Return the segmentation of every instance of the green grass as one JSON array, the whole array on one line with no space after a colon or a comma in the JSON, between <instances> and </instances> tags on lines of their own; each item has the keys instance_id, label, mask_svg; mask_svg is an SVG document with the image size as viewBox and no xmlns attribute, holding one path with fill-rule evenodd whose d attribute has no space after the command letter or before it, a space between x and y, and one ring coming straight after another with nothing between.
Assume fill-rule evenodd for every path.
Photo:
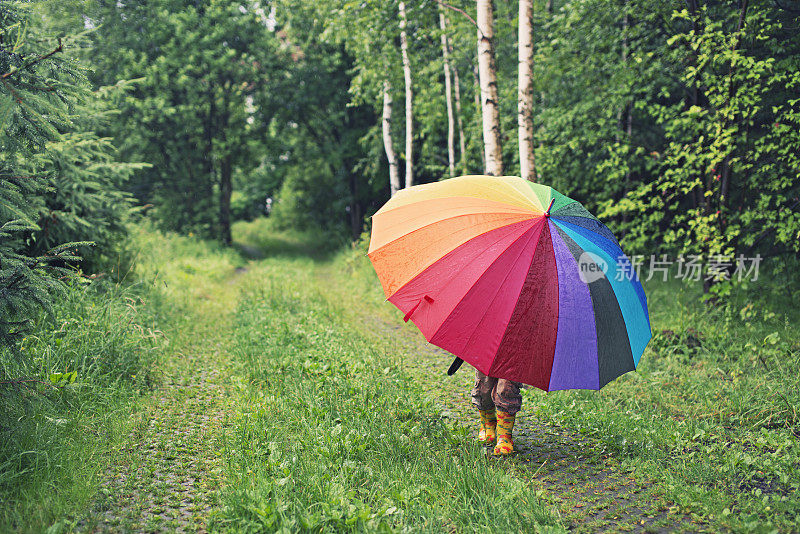
<instances>
[{"instance_id":1,"label":"green grass","mask_svg":"<svg viewBox=\"0 0 800 534\"><path fill-rule=\"evenodd\" d=\"M53 318L40 317L21 345L19 356L6 351L0 357L0 531L40 532L61 518L76 518L92 502L111 465L122 460L118 449L140 422L139 414L152 389L163 380L170 367L164 356L168 348L174 351L191 342L190 311L196 302L221 285L226 277L245 261L236 253L207 242L161 233L145 226L132 228L135 270L126 274L121 285L102 278L89 284L71 286L55 304Z\"/></svg>"},{"instance_id":2,"label":"green grass","mask_svg":"<svg viewBox=\"0 0 800 534\"><path fill-rule=\"evenodd\" d=\"M446 423L421 389L403 369L402 360L413 355L394 353L394 342L377 343L358 328L349 312L324 287L335 280L319 277L310 259L264 261L253 272L237 311L234 352L238 355L248 383L242 387L241 410L227 436L228 488L224 495L225 513L218 526L224 530L261 532L281 530L319 532L370 531L456 532L482 530L533 532L538 525L556 525L556 520L525 483L512 473L513 463L494 470L481 447L476 445L469 430Z\"/></svg>"},{"instance_id":3,"label":"green grass","mask_svg":"<svg viewBox=\"0 0 800 534\"><path fill-rule=\"evenodd\" d=\"M800 291L791 273L763 269L760 281L733 293L725 303L703 304L700 288L655 280L646 284L654 336L636 372L627 374L599 392L583 391L544 393L538 390L526 390L525 415L567 432L575 432L602 451L610 468L653 483L653 495L677 514L688 515L709 531L728 529L741 532L793 532L800 529L800 414L800 311L795 307ZM262 402L268 418L269 406L299 407L327 402L317 398L329 391L346 396L346 388L296 389L298 383L316 384L317 367L328 364L321 376L324 383L336 376L370 399L370 383L405 398L409 391L418 391L418 383L390 383L404 375L402 366L390 367L397 345L367 345L361 341L374 323L374 316L400 325L399 313L385 302L361 243L324 264L272 265L255 300L269 303L258 313L242 310L239 315L255 314L264 320L255 327L245 320L245 331L254 328L260 337L240 349L254 375L254 388L271 400ZM315 414L299 411L301 434L314 443L316 433L332 432L341 416L315 430ZM291 447L291 436L280 432L280 424L259 420L266 433L264 447ZM450 448L447 439L426 437L435 449L461 451L467 459L471 447L465 442ZM369 427L344 422L343 431L359 435ZM294 503L281 515L282 519L303 517ZM364 458L346 448L336 453L360 463ZM328 468L333 464L319 451L310 456ZM386 415L395 413L382 397L378 404ZM272 391L282 391L290 385L292 402ZM272 377L283 365L289 374L285 379ZM319 408L339 413L336 402ZM408 325L395 335L413 336ZM292 495L306 490L291 486L291 492L273 494ZM374 370L388 366L387 379ZM379 513L381 506L370 503L371 514ZM343 373L352 366L359 379ZM325 495L310 493L305 503ZM354 475L350 487L358 487L359 475ZM390 419L386 427L404 428ZM567 502L562 512L575 514ZM602 485L600 491L616 491Z\"/></svg>"},{"instance_id":4,"label":"green grass","mask_svg":"<svg viewBox=\"0 0 800 534\"><path fill-rule=\"evenodd\" d=\"M0 358L0 517L0 530L40 531L55 519L85 504L95 491L99 480L98 468L106 462L105 456L125 431L127 420L138 396L152 385L154 363L164 345L163 335L154 324L147 291L137 285L125 288L99 282L90 286L69 288L55 306L53 319L41 317L21 344L19 356L6 352Z\"/></svg>"},{"instance_id":5,"label":"green grass","mask_svg":"<svg viewBox=\"0 0 800 534\"><path fill-rule=\"evenodd\" d=\"M235 225L238 251L187 237L162 234L144 226L134 230L136 267L121 286L105 283L73 288L56 308L56 323L42 321L23 344L23 358L2 357L3 379L25 377L45 381L76 370L74 384L66 377L56 388L36 382L0 386L0 530L41 531L59 520L67 528L97 505L109 511L113 525L148 525L155 530L183 525L179 512L190 510L193 523L224 531L411 531L416 532L557 531L570 524L584 530L635 528L639 523L635 503L642 499L654 513L647 529L678 528L747 532L800 531L800 451L797 407L800 403L800 321L794 305L800 295L791 274L762 275L761 281L716 307L703 304L696 288L654 281L646 284L654 336L638 368L597 392L526 392L522 416L542 440L514 461L491 460L473 440L474 417L466 401L468 374L446 377L447 357L420 353L421 337L384 298L362 244L342 248L318 235L274 231L269 219ZM183 505L165 472L201 480ZM186 430L189 441L176 443L171 433ZM122 501L129 494L143 496L132 506ZM224 424L201 418L213 412Z\"/></svg>"}]
</instances>

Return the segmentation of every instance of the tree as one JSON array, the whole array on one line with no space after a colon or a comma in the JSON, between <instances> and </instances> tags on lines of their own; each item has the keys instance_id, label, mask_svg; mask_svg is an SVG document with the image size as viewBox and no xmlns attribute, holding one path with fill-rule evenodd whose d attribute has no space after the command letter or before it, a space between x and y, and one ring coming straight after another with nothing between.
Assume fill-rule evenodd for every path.
<instances>
[{"instance_id":1,"label":"tree","mask_svg":"<svg viewBox=\"0 0 800 534\"><path fill-rule=\"evenodd\" d=\"M518 79L518 130L521 177L535 182L536 178L534 151L534 133L533 110L534 101L533 80L533 11L532 0L519 0L519 37L518 54L519 58Z\"/></svg>"},{"instance_id":2,"label":"tree","mask_svg":"<svg viewBox=\"0 0 800 534\"><path fill-rule=\"evenodd\" d=\"M405 87L405 124L406 128L405 137L405 187L410 187L414 184L413 175L413 93L410 62L408 51L408 39L406 30L408 23L405 5L405 2L401 1L398 6L400 18L400 39Z\"/></svg>"},{"instance_id":3,"label":"tree","mask_svg":"<svg viewBox=\"0 0 800 534\"><path fill-rule=\"evenodd\" d=\"M465 136L462 116L461 93L459 74L457 65L452 64L451 68L453 76L453 82L455 105L455 112L457 121L459 144L459 149L460 165L464 174L467 174L467 160ZM453 48L448 39L448 47L451 57Z\"/></svg>"},{"instance_id":4,"label":"tree","mask_svg":"<svg viewBox=\"0 0 800 534\"><path fill-rule=\"evenodd\" d=\"M217 237L224 243L230 243L230 202L235 172L249 173L260 165L259 154L278 103L271 95L294 49L269 27L268 15L256 1L240 5L218 0L199 3L189 0L159 0L147 3L102 2L92 15L99 29L94 34L95 82L108 85L119 79L142 78L136 89L122 104L121 118L114 130L125 134L121 149L126 158L150 161L154 167L136 173L131 191L142 201L154 204L154 214L162 226Z\"/></svg>"},{"instance_id":5,"label":"tree","mask_svg":"<svg viewBox=\"0 0 800 534\"><path fill-rule=\"evenodd\" d=\"M478 50L478 61L481 96L482 117L485 158L485 174L499 176L503 174L503 168L498 100L496 65L493 38L493 0L477 0Z\"/></svg>"},{"instance_id":6,"label":"tree","mask_svg":"<svg viewBox=\"0 0 800 534\"><path fill-rule=\"evenodd\" d=\"M447 30L446 18L440 5L439 19L440 23L442 51L444 73L445 85L445 97L447 109L448 125L447 136L448 162L449 172L451 177L455 175L455 120L453 108L453 99L451 83L451 73L449 61L449 47L446 30Z\"/></svg>"},{"instance_id":7,"label":"tree","mask_svg":"<svg viewBox=\"0 0 800 534\"><path fill-rule=\"evenodd\" d=\"M79 102L90 97L80 66L74 59L67 56L62 42L49 39L31 23L24 3L6 2L0 5L0 145L3 149L0 153L0 345L13 348L16 340L25 333L31 321L40 309L49 310L53 300L63 288L61 277L70 278L70 270L65 266L80 261L74 249L88 243L74 242L58 242L40 246L45 241L46 231L40 224L48 212L48 200L60 174L47 164L35 165L33 159L44 162L57 157L65 142L64 131L69 135L75 125L72 113ZM70 187L90 178L89 172L65 177ZM90 203L99 197L91 193L81 197L81 203ZM81 134L76 132L72 135L82 135L91 143L94 138L92 133ZM73 234L60 236L66 240L75 241Z\"/></svg>"},{"instance_id":8,"label":"tree","mask_svg":"<svg viewBox=\"0 0 800 534\"><path fill-rule=\"evenodd\" d=\"M385 79L383 89L382 135L382 136L389 169L390 187L390 195L393 196L401 188L398 165L393 143L392 134L392 110L393 102L391 94L391 85L389 81Z\"/></svg>"}]
</instances>

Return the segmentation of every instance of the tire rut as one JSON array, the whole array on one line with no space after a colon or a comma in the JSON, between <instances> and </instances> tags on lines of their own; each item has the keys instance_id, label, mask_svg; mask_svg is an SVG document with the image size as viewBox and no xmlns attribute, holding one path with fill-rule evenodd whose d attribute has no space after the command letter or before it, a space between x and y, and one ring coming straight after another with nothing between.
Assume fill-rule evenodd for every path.
<instances>
[{"instance_id":1,"label":"tire rut","mask_svg":"<svg viewBox=\"0 0 800 534\"><path fill-rule=\"evenodd\" d=\"M238 285L246 272L239 268L215 288L211 295L204 293L197 297L191 320L186 322L189 331L175 335L186 341L162 363L163 380L137 415L133 429L118 449L87 514L74 525L77 532L206 532L219 507L219 492L224 483L223 460L220 454L226 421L236 398L231 386L231 358L228 352L231 316L236 305L231 305L231 292L238 293Z\"/></svg>"}]
</instances>

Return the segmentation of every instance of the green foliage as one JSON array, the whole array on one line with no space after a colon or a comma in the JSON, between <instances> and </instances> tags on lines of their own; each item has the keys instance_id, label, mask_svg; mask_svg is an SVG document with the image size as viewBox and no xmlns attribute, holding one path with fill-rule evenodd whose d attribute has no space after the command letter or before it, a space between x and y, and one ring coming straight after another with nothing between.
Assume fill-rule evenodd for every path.
<instances>
[{"instance_id":1,"label":"green foliage","mask_svg":"<svg viewBox=\"0 0 800 534\"><path fill-rule=\"evenodd\" d=\"M673 104L651 103L648 110L663 128L665 144L657 178L640 185L632 195L640 199L647 196L655 200L640 202L635 207L654 218L654 223L669 221L662 240L673 251L711 255L750 251L764 236L770 236L758 249L767 253L776 248L796 251L800 228L792 212L796 211L798 190L795 181L800 172L795 155L798 146L797 128L790 126L781 133L782 125L797 125L797 102L788 97L798 83L798 61L794 61L784 25L790 21L778 11L756 4L749 9L740 29L736 9L704 7L699 13L678 10L672 18L687 29L670 37L666 44L674 49L669 59L686 68L672 93ZM692 91L689 101L675 98L687 90ZM648 225L640 225L635 234L642 237Z\"/></svg>"},{"instance_id":2,"label":"green foliage","mask_svg":"<svg viewBox=\"0 0 800 534\"><path fill-rule=\"evenodd\" d=\"M0 475L0 498L4 504L0 513L0 530L17 530L49 525L55 518L84 504L94 491L101 457L118 439L125 426L131 403L139 393L151 386L154 361L165 340L152 321L160 298L152 286L125 288L97 281L88 286L71 285L53 305L52 316L58 328L44 316L39 317L17 347L23 358L13 357L8 348L0 348Z\"/></svg>"},{"instance_id":3,"label":"green foliage","mask_svg":"<svg viewBox=\"0 0 800 534\"><path fill-rule=\"evenodd\" d=\"M124 163L119 161L111 138L99 137L95 130L106 127L115 114L109 107L119 93L130 90L130 84L121 83L85 95L84 100L75 106L72 115L73 128L63 133L58 140L47 143L44 150L29 160L30 173L39 173L47 177L49 188L44 198L45 206L37 222L38 229L27 243L26 252L31 255L42 254L57 244L69 241L91 242L93 246L82 251L79 265L84 271L93 272L109 269L118 275L117 267L126 254L122 248L127 233L126 226L132 206L132 198L122 190L132 172L149 167L142 163Z\"/></svg>"},{"instance_id":4,"label":"green foliage","mask_svg":"<svg viewBox=\"0 0 800 534\"><path fill-rule=\"evenodd\" d=\"M223 1L201 2L164 0L150 3L101 3L91 14L99 29L92 34L94 81L102 85L114 84L118 79L141 78L134 91L119 101L120 119L113 124L113 133L119 138L121 152L127 160L151 162L152 168L138 170L129 188L140 201L154 204L153 214L163 228L197 232L203 235L220 237L225 243L230 241L230 195L235 171L245 176L260 165L267 130L280 103L272 95L288 56L273 32L267 28L265 11L254 2L239 4Z\"/></svg>"},{"instance_id":5,"label":"green foliage","mask_svg":"<svg viewBox=\"0 0 800 534\"><path fill-rule=\"evenodd\" d=\"M76 243L54 247L49 250L31 254L26 245L41 229L36 222L45 209L45 194L48 184L47 177L31 171L28 161L44 150L46 143L60 139L59 129L70 125L69 103L79 98L81 91L77 84L81 76L77 64L61 56L62 44L49 47L41 44L22 10L25 6L16 2L0 4L0 145L3 149L0 153L0 344L7 348L24 332L39 307L48 309L53 295L61 286L54 276L64 276L63 261L77 261L73 247Z\"/></svg>"},{"instance_id":6,"label":"green foliage","mask_svg":"<svg viewBox=\"0 0 800 534\"><path fill-rule=\"evenodd\" d=\"M797 222L798 180L797 100L793 98L800 70L795 42L788 33L797 20L797 14L766 3L752 3L746 12L734 5L703 4L689 11L683 3L620 2L614 11L592 0L575 0L562 5L550 16L543 10L536 63L538 84L541 88L537 161L543 179L594 209L621 236L628 252L716 255L796 253L800 227Z\"/></svg>"}]
</instances>

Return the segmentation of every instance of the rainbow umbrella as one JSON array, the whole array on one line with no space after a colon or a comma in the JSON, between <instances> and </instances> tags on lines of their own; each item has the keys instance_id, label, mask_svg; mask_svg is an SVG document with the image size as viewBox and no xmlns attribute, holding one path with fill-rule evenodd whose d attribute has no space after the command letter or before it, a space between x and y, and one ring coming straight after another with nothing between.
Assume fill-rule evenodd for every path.
<instances>
[{"instance_id":1,"label":"rainbow umbrella","mask_svg":"<svg viewBox=\"0 0 800 534\"><path fill-rule=\"evenodd\" d=\"M599 389L622 374L635 369L651 335L645 294L633 268L610 231L580 204L549 187L515 177L465 176L401 190L373 216L369 255L388 299L421 330L426 339L474 366L486 375L526 383L547 391L570 389Z\"/></svg>"}]
</instances>

